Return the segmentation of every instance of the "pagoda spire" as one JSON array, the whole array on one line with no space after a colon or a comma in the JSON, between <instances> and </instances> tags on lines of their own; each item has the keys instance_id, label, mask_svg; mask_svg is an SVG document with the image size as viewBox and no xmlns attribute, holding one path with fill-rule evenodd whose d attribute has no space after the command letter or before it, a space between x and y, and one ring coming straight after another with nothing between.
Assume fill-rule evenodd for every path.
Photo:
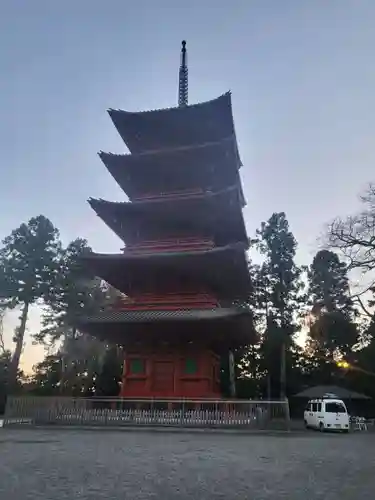
<instances>
[{"instance_id":1,"label":"pagoda spire","mask_svg":"<svg viewBox=\"0 0 375 500\"><path fill-rule=\"evenodd\" d=\"M188 106L188 76L187 57L186 42L184 39L182 42L181 56L179 72L179 82L178 103L179 107Z\"/></svg>"}]
</instances>

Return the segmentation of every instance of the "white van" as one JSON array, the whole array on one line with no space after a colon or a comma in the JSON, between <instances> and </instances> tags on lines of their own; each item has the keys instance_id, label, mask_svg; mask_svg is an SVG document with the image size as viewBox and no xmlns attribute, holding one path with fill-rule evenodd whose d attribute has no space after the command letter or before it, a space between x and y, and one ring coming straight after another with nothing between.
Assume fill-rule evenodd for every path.
<instances>
[{"instance_id":1,"label":"white van","mask_svg":"<svg viewBox=\"0 0 375 500\"><path fill-rule=\"evenodd\" d=\"M304 419L305 427L318 429L322 431L327 430L338 430L344 432L349 432L349 423L350 419L344 402L336 397L324 396L323 398L310 400L307 405L304 412Z\"/></svg>"}]
</instances>

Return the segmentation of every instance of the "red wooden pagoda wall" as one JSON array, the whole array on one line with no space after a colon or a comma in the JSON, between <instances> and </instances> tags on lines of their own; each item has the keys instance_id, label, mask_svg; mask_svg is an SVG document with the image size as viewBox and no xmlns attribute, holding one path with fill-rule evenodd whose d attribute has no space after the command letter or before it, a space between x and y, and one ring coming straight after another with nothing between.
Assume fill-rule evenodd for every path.
<instances>
[{"instance_id":1,"label":"red wooden pagoda wall","mask_svg":"<svg viewBox=\"0 0 375 500\"><path fill-rule=\"evenodd\" d=\"M125 355L123 376L120 396L126 398L154 398L158 399L173 398L185 398L194 399L211 398L220 399L220 358L210 350L198 347L194 350L189 349L189 345L167 350L162 347L152 350L145 345L137 352L129 352ZM150 310L211 309L219 307L218 299L206 290L202 290L200 286L192 290L181 289L181 283L165 285L166 289L162 290L157 287L119 300L114 307L119 310L129 310L133 311ZM171 235L167 238L140 240L136 242L126 242L126 246L123 250L125 254L134 255L196 251L204 251L214 248L215 244L210 235L193 235L182 237ZM199 189L193 192L168 193L139 196L138 201L148 199L190 197L202 192Z\"/></svg>"},{"instance_id":2,"label":"red wooden pagoda wall","mask_svg":"<svg viewBox=\"0 0 375 500\"><path fill-rule=\"evenodd\" d=\"M214 240L208 237L203 238L201 237L189 237L179 238L176 237L172 238L167 238L155 240L143 241L127 245L123 250L124 254L135 255L139 255L155 253L180 252L190 251L209 250L214 247Z\"/></svg>"},{"instance_id":3,"label":"red wooden pagoda wall","mask_svg":"<svg viewBox=\"0 0 375 500\"><path fill-rule=\"evenodd\" d=\"M132 352L125 355L123 378L120 396L126 398L196 398L220 398L220 361L219 357L209 350L176 350L168 350Z\"/></svg>"},{"instance_id":4,"label":"red wooden pagoda wall","mask_svg":"<svg viewBox=\"0 0 375 500\"><path fill-rule=\"evenodd\" d=\"M112 306L117 310L127 310L131 311L144 310L165 310L194 309L212 309L219 306L217 299L212 294L203 292L195 292L179 291L178 290L168 293L162 293L158 294L154 293L145 293L141 295L134 295L131 297L122 297Z\"/></svg>"}]
</instances>

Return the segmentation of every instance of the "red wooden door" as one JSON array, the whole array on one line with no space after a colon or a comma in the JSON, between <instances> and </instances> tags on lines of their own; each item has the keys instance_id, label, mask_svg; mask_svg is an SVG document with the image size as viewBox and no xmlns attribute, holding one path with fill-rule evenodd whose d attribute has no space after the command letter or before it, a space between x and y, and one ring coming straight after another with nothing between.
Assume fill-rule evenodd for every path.
<instances>
[{"instance_id":1,"label":"red wooden door","mask_svg":"<svg viewBox=\"0 0 375 500\"><path fill-rule=\"evenodd\" d=\"M171 361L155 361L153 365L153 391L160 394L173 395L174 389L174 363Z\"/></svg>"}]
</instances>

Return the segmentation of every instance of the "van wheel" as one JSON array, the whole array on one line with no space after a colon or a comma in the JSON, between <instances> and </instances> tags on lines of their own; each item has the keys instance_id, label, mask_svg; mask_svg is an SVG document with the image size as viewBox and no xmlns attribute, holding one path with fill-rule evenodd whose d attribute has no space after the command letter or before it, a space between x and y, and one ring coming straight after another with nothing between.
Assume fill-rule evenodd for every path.
<instances>
[{"instance_id":1,"label":"van wheel","mask_svg":"<svg viewBox=\"0 0 375 500\"><path fill-rule=\"evenodd\" d=\"M319 428L320 432L324 432L324 425L321 421L319 424Z\"/></svg>"}]
</instances>

